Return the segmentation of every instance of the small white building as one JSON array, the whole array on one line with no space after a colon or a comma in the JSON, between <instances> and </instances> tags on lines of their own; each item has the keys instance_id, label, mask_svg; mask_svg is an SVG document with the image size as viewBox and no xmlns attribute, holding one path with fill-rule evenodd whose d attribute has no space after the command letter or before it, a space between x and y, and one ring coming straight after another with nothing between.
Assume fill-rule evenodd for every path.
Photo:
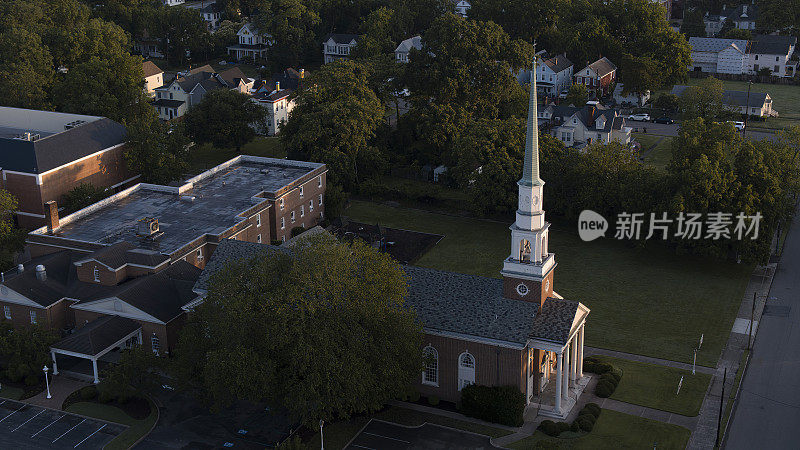
<instances>
[{"instance_id":1,"label":"small white building","mask_svg":"<svg viewBox=\"0 0 800 450\"><path fill-rule=\"evenodd\" d=\"M759 13L758 6L754 4L743 4L734 9L728 9L724 4L720 15L726 16L728 20L732 21L736 29L749 30L756 30L756 23Z\"/></svg>"},{"instance_id":2,"label":"small white building","mask_svg":"<svg viewBox=\"0 0 800 450\"><path fill-rule=\"evenodd\" d=\"M227 53L239 60L247 58L255 61L266 59L269 47L274 43L271 35L264 33L260 33L253 23L245 23L237 33L238 43L227 47Z\"/></svg>"},{"instance_id":3,"label":"small white building","mask_svg":"<svg viewBox=\"0 0 800 450\"><path fill-rule=\"evenodd\" d=\"M633 92L623 94L624 88L624 83L618 83L615 87L613 95L614 100L618 103L622 103L625 102L641 106L645 104L650 100L651 92L648 90L643 93Z\"/></svg>"},{"instance_id":4,"label":"small white building","mask_svg":"<svg viewBox=\"0 0 800 450\"><path fill-rule=\"evenodd\" d=\"M537 53L537 64L536 68L537 86L537 94L554 97L559 95L563 90L568 90L572 83L574 65L567 57L565 53L560 55L551 56L545 51Z\"/></svg>"},{"instance_id":5,"label":"small white building","mask_svg":"<svg viewBox=\"0 0 800 450\"><path fill-rule=\"evenodd\" d=\"M163 0L163 4L167 6L173 6L180 5L185 3L185 0Z\"/></svg>"},{"instance_id":6,"label":"small white building","mask_svg":"<svg viewBox=\"0 0 800 450\"><path fill-rule=\"evenodd\" d=\"M219 8L216 3L212 3L198 9L200 13L207 25L208 30L213 32L217 30L221 21L221 12Z\"/></svg>"},{"instance_id":7,"label":"small white building","mask_svg":"<svg viewBox=\"0 0 800 450\"><path fill-rule=\"evenodd\" d=\"M551 104L538 112L538 119L550 124L550 134L561 141L567 147L582 148L595 143L607 144L613 142L618 142L626 145L630 143L632 129L625 124L625 119L614 110L604 108L598 105L587 105L581 108L569 106L557 106Z\"/></svg>"},{"instance_id":8,"label":"small white building","mask_svg":"<svg viewBox=\"0 0 800 450\"><path fill-rule=\"evenodd\" d=\"M469 9L471 9L471 2L468 0L453 0L454 4L454 13L459 16L466 18L468 13Z\"/></svg>"},{"instance_id":9,"label":"small white building","mask_svg":"<svg viewBox=\"0 0 800 450\"><path fill-rule=\"evenodd\" d=\"M727 17L720 15L706 13L703 19L705 27L706 36L710 37L714 37L718 35L721 31L727 19Z\"/></svg>"},{"instance_id":10,"label":"small white building","mask_svg":"<svg viewBox=\"0 0 800 450\"><path fill-rule=\"evenodd\" d=\"M692 65L689 70L708 73L742 74L745 68L745 64L747 59L747 52L748 42L745 40L712 38L690 37L689 43L692 48Z\"/></svg>"},{"instance_id":11,"label":"small white building","mask_svg":"<svg viewBox=\"0 0 800 450\"><path fill-rule=\"evenodd\" d=\"M757 74L762 68L769 68L774 76L785 77L792 77L796 74L797 63L790 60L795 50L797 38L792 36L766 35L756 35L750 43L747 61L747 74Z\"/></svg>"},{"instance_id":12,"label":"small white building","mask_svg":"<svg viewBox=\"0 0 800 450\"><path fill-rule=\"evenodd\" d=\"M422 48L422 40L421 36L415 36L410 38L409 38L402 41L395 50L395 58L396 62L405 63L409 62L409 54L412 48L419 50L423 49Z\"/></svg>"},{"instance_id":13,"label":"small white building","mask_svg":"<svg viewBox=\"0 0 800 450\"><path fill-rule=\"evenodd\" d=\"M334 61L337 59L348 59L352 48L356 46L359 36L354 34L340 34L332 33L325 36L323 40L323 62L326 64Z\"/></svg>"},{"instance_id":14,"label":"small white building","mask_svg":"<svg viewBox=\"0 0 800 450\"><path fill-rule=\"evenodd\" d=\"M163 71L156 64L151 61L143 61L142 65L144 81L144 90L149 96L154 96L154 89L161 86L164 84Z\"/></svg>"},{"instance_id":15,"label":"small white building","mask_svg":"<svg viewBox=\"0 0 800 450\"><path fill-rule=\"evenodd\" d=\"M267 109L268 113L266 127L265 131L260 124L255 126L257 133L273 136L279 133L281 128L288 119L290 113L295 105L295 101L289 98L293 91L290 89L282 89L279 81L275 82L272 91L266 87L253 94L252 99L255 103Z\"/></svg>"}]
</instances>

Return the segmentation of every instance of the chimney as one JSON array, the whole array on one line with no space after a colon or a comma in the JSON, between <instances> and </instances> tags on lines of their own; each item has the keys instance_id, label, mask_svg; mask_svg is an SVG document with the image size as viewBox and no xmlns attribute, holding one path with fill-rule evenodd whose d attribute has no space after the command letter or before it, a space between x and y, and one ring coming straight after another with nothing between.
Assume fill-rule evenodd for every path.
<instances>
[{"instance_id":1,"label":"chimney","mask_svg":"<svg viewBox=\"0 0 800 450\"><path fill-rule=\"evenodd\" d=\"M300 78L303 79L304 77L304 70L302 67L299 72L300 72Z\"/></svg>"},{"instance_id":2,"label":"chimney","mask_svg":"<svg viewBox=\"0 0 800 450\"><path fill-rule=\"evenodd\" d=\"M17 268L17 272L20 273L24 272L24 265L22 264L18 264Z\"/></svg>"},{"instance_id":3,"label":"chimney","mask_svg":"<svg viewBox=\"0 0 800 450\"><path fill-rule=\"evenodd\" d=\"M36 276L37 280L42 281L46 281L46 271L44 266L40 264L35 267Z\"/></svg>"},{"instance_id":4,"label":"chimney","mask_svg":"<svg viewBox=\"0 0 800 450\"><path fill-rule=\"evenodd\" d=\"M747 11L748 7L747 5L743 5L743 15L747 16Z\"/></svg>"},{"instance_id":5,"label":"chimney","mask_svg":"<svg viewBox=\"0 0 800 450\"><path fill-rule=\"evenodd\" d=\"M275 91L278 92L280 91L280 82L278 81L277 80L275 84L276 88L275 86Z\"/></svg>"},{"instance_id":6,"label":"chimney","mask_svg":"<svg viewBox=\"0 0 800 450\"><path fill-rule=\"evenodd\" d=\"M59 218L57 202L52 200L45 203L46 211L45 211L48 230L51 232L59 227Z\"/></svg>"}]
</instances>

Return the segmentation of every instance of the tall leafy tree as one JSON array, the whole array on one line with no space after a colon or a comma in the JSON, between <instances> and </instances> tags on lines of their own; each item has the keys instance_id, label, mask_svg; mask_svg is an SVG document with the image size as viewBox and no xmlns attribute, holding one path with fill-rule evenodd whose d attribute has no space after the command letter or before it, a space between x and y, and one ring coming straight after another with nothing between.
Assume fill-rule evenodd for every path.
<instances>
[{"instance_id":1,"label":"tall leafy tree","mask_svg":"<svg viewBox=\"0 0 800 450\"><path fill-rule=\"evenodd\" d=\"M292 417L309 426L315 426L320 419L328 421L380 409L386 401L405 391L418 376L421 365L421 328L414 311L404 305L408 279L398 262L358 241L352 244L340 244L331 236L317 235L302 239L290 254L274 251L230 264L213 277L205 302L198 307L181 333L177 354L177 374L183 383L205 394L214 405L223 406L240 399L266 401L274 408L286 408Z\"/></svg>"},{"instance_id":2,"label":"tall leafy tree","mask_svg":"<svg viewBox=\"0 0 800 450\"><path fill-rule=\"evenodd\" d=\"M184 134L180 125L173 128L157 119L151 109L151 116L147 119L134 122L127 127L127 142L125 156L126 163L129 169L136 173L140 173L144 182L159 184L167 184L183 175L188 167L188 153L189 140Z\"/></svg>"},{"instance_id":3,"label":"tall leafy tree","mask_svg":"<svg viewBox=\"0 0 800 450\"><path fill-rule=\"evenodd\" d=\"M299 0L265 0L261 3L257 14L253 20L260 33L267 33L273 38L274 42L269 49L269 60L274 70L282 70L288 67L296 67L303 62L319 61L320 55L320 45L315 29L320 23L320 18L318 10L314 9L313 5Z\"/></svg>"},{"instance_id":4,"label":"tall leafy tree","mask_svg":"<svg viewBox=\"0 0 800 450\"><path fill-rule=\"evenodd\" d=\"M210 143L219 148L234 148L239 152L242 146L251 141L255 136L255 131L252 125L260 125L265 129L267 109L253 102L248 95L228 89L217 89L206 94L201 102L192 108L184 117L184 123L188 134L198 143Z\"/></svg>"},{"instance_id":5,"label":"tall leafy tree","mask_svg":"<svg viewBox=\"0 0 800 450\"><path fill-rule=\"evenodd\" d=\"M10 193L4 189L0 189L0 271L5 271L12 267L16 253L23 249L26 235L25 230L21 230L14 225L14 217L16 213L18 204L17 199Z\"/></svg>"},{"instance_id":6,"label":"tall leafy tree","mask_svg":"<svg viewBox=\"0 0 800 450\"><path fill-rule=\"evenodd\" d=\"M679 99L679 104L682 115L685 119L703 118L705 121L709 122L717 119L723 111L722 99L723 101L724 86L723 82L712 77L705 79L695 86L689 86L682 94Z\"/></svg>"},{"instance_id":7,"label":"tall leafy tree","mask_svg":"<svg viewBox=\"0 0 800 450\"><path fill-rule=\"evenodd\" d=\"M54 78L53 62L49 51L43 44L39 35L22 28L13 28L0 32L0 81L0 102L6 106L36 109L48 109L51 103L50 94Z\"/></svg>"}]
</instances>

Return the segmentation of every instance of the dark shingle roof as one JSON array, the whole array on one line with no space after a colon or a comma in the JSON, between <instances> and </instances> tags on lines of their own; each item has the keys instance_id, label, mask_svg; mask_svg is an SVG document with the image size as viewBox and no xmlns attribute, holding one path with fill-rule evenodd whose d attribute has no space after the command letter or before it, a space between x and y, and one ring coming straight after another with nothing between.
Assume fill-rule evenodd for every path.
<instances>
[{"instance_id":1,"label":"dark shingle roof","mask_svg":"<svg viewBox=\"0 0 800 450\"><path fill-rule=\"evenodd\" d=\"M592 63L588 65L600 78L616 70L617 68L612 62L605 57L603 57Z\"/></svg>"},{"instance_id":2,"label":"dark shingle roof","mask_svg":"<svg viewBox=\"0 0 800 450\"><path fill-rule=\"evenodd\" d=\"M758 19L759 13L757 5L750 4L748 5L739 5L737 8L728 10L728 8L720 13L723 15L734 21L752 21L754 22Z\"/></svg>"},{"instance_id":3,"label":"dark shingle roof","mask_svg":"<svg viewBox=\"0 0 800 450\"><path fill-rule=\"evenodd\" d=\"M565 53L563 54L550 57L545 56L542 60L542 63L548 66L553 72L558 73L568 68L574 64L567 58Z\"/></svg>"},{"instance_id":4,"label":"dark shingle roof","mask_svg":"<svg viewBox=\"0 0 800 450\"><path fill-rule=\"evenodd\" d=\"M359 35L355 34L344 34L330 33L323 38L323 42L327 42L330 38L331 39L338 44L349 44L351 41L359 39Z\"/></svg>"},{"instance_id":5,"label":"dark shingle roof","mask_svg":"<svg viewBox=\"0 0 800 450\"><path fill-rule=\"evenodd\" d=\"M89 257L90 258L98 261L113 269L121 268L126 262L126 252L136 247L132 244L124 241L122 241L103 248L92 253Z\"/></svg>"},{"instance_id":6,"label":"dark shingle roof","mask_svg":"<svg viewBox=\"0 0 800 450\"><path fill-rule=\"evenodd\" d=\"M158 99L152 102L151 105L156 107L160 106L173 108L178 107L185 103L184 101L180 100L173 100L167 99L161 98L163 99Z\"/></svg>"},{"instance_id":7,"label":"dark shingle roof","mask_svg":"<svg viewBox=\"0 0 800 450\"><path fill-rule=\"evenodd\" d=\"M571 328L577 312L579 303L574 301L552 298L547 299L543 305L541 313L534 317L531 330L529 336L534 339L538 339L553 342L561 345L566 344Z\"/></svg>"},{"instance_id":8,"label":"dark shingle roof","mask_svg":"<svg viewBox=\"0 0 800 450\"><path fill-rule=\"evenodd\" d=\"M553 106L553 117L565 120L577 113L577 117L590 131L597 131L608 132L612 130L619 130L623 126L624 121L621 117L617 117L614 110L598 108L587 105L581 108L577 108L573 106ZM596 120L601 116L605 116L606 120L604 126L598 130Z\"/></svg>"},{"instance_id":9,"label":"dark shingle roof","mask_svg":"<svg viewBox=\"0 0 800 450\"><path fill-rule=\"evenodd\" d=\"M228 87L235 87L239 85L239 80L244 80L245 82L249 79L242 71L239 67L234 67L219 73L219 77L223 79L228 85Z\"/></svg>"},{"instance_id":10,"label":"dark shingle roof","mask_svg":"<svg viewBox=\"0 0 800 450\"><path fill-rule=\"evenodd\" d=\"M782 56L789 54L791 47L796 45L797 41L797 38L793 36L767 35L758 35L753 38L750 45L750 49L749 53L756 54L783 55Z\"/></svg>"},{"instance_id":11,"label":"dark shingle roof","mask_svg":"<svg viewBox=\"0 0 800 450\"><path fill-rule=\"evenodd\" d=\"M74 333L68 336L51 346L52 348L64 350L92 356L96 355L142 327L138 323L130 319L117 316L103 316L85 325Z\"/></svg>"},{"instance_id":12,"label":"dark shingle roof","mask_svg":"<svg viewBox=\"0 0 800 450\"><path fill-rule=\"evenodd\" d=\"M134 279L121 285L119 289L114 292L114 296L154 317L159 320L166 323L183 313L181 307L188 303L196 297L192 288L201 273L200 269L184 261L178 261L164 271L151 275Z\"/></svg>"}]
</instances>

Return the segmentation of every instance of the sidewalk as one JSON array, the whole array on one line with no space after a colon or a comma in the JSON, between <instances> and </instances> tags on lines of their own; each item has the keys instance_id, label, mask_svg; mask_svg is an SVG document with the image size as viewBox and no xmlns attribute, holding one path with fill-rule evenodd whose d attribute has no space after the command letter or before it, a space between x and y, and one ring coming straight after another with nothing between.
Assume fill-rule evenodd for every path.
<instances>
[{"instance_id":1,"label":"sidewalk","mask_svg":"<svg viewBox=\"0 0 800 450\"><path fill-rule=\"evenodd\" d=\"M47 390L44 391L28 399L21 401L31 404L57 410L61 410L64 400L76 390L89 385L89 383L69 378L63 375L56 375L50 377L50 390L52 398L47 400Z\"/></svg>"},{"instance_id":2,"label":"sidewalk","mask_svg":"<svg viewBox=\"0 0 800 450\"><path fill-rule=\"evenodd\" d=\"M614 357L634 361L691 371L693 366L690 364L640 355L627 353L599 348L585 347L584 351L586 356L601 355ZM711 374L716 373L716 369L698 365L694 368L698 373Z\"/></svg>"}]
</instances>

